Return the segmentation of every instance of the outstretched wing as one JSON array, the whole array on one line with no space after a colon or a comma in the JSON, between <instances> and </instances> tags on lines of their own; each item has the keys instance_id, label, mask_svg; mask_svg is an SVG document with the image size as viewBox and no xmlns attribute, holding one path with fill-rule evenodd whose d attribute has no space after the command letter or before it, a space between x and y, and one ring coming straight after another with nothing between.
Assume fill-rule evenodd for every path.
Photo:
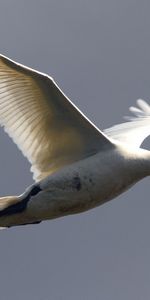
<instances>
[{"instance_id":1,"label":"outstretched wing","mask_svg":"<svg viewBox=\"0 0 150 300\"><path fill-rule=\"evenodd\" d=\"M111 142L80 112L62 92L51 77L21 65L1 55L0 56L0 125L4 126L6 131L22 151L32 165L31 169L34 174L34 179L38 180L43 178L65 165L97 152L98 150L111 145Z\"/></svg>"},{"instance_id":2,"label":"outstretched wing","mask_svg":"<svg viewBox=\"0 0 150 300\"><path fill-rule=\"evenodd\" d=\"M150 135L150 107L144 100L138 99L137 102L137 106L139 107L129 107L130 111L136 116L127 117L125 118L129 121L124 123L113 126L110 128L104 130L105 134L112 138L124 143L126 143L137 147L141 147L140 146L144 140L144 139Z\"/></svg>"}]
</instances>

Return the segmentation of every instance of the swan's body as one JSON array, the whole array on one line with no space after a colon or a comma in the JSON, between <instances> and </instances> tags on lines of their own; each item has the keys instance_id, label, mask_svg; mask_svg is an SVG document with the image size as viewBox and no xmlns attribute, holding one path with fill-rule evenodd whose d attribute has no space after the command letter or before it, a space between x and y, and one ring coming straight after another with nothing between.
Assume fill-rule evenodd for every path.
<instances>
[{"instance_id":1,"label":"swan's body","mask_svg":"<svg viewBox=\"0 0 150 300\"><path fill-rule=\"evenodd\" d=\"M150 133L150 106L142 100L138 101L140 108L130 108L138 116L133 118L130 121L113 127L105 131L106 135L97 129L66 97L59 89L52 79L46 75L20 65L3 56L0 56L0 123L17 144L31 163L36 183L28 188L22 195L18 196L4 197L0 198L0 226L5 227L33 223L37 223L43 220L55 218L70 214L82 212L95 207L110 200L124 191L141 179L150 175L150 151L138 148L142 142Z\"/></svg>"}]
</instances>

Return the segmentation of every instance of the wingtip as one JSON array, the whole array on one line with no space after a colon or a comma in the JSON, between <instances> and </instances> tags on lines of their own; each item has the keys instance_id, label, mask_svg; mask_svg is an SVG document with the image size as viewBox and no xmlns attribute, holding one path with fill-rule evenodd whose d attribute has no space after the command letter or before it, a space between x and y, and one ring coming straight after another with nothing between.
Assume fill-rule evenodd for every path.
<instances>
[{"instance_id":1,"label":"wingtip","mask_svg":"<svg viewBox=\"0 0 150 300\"><path fill-rule=\"evenodd\" d=\"M0 59L4 64L9 66L10 68L10 66L16 70L18 69L20 71L27 72L29 76L30 74L31 76L31 74L37 77L37 76L41 76L46 79L47 79L52 82L56 84L56 83L53 77L45 73L39 71L31 67L29 67L21 63L20 63L13 59L5 55L0 53Z\"/></svg>"},{"instance_id":2,"label":"wingtip","mask_svg":"<svg viewBox=\"0 0 150 300\"><path fill-rule=\"evenodd\" d=\"M6 61L12 61L13 63L13 60L6 55L5 55L1 53L0 54L0 59Z\"/></svg>"}]
</instances>

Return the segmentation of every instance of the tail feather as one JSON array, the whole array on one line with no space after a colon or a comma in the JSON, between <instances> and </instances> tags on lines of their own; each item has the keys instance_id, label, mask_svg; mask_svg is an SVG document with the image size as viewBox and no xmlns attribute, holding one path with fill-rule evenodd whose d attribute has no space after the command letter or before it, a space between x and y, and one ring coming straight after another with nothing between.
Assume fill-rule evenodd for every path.
<instances>
[{"instance_id":1,"label":"tail feather","mask_svg":"<svg viewBox=\"0 0 150 300\"><path fill-rule=\"evenodd\" d=\"M22 224L24 221L23 215L20 213L23 212L25 210L26 206L25 200L20 196L8 196L4 197L0 197L0 229L4 229L10 227Z\"/></svg>"},{"instance_id":2,"label":"tail feather","mask_svg":"<svg viewBox=\"0 0 150 300\"><path fill-rule=\"evenodd\" d=\"M23 208L22 202L23 202L21 198L18 196L8 196L6 197L1 197L0 200L0 217L6 215L10 215L14 213L18 213L22 211L24 207Z\"/></svg>"},{"instance_id":3,"label":"tail feather","mask_svg":"<svg viewBox=\"0 0 150 300\"><path fill-rule=\"evenodd\" d=\"M0 197L0 212L5 209L12 205L16 204L17 202L18 204L18 196L6 196L4 197Z\"/></svg>"}]
</instances>

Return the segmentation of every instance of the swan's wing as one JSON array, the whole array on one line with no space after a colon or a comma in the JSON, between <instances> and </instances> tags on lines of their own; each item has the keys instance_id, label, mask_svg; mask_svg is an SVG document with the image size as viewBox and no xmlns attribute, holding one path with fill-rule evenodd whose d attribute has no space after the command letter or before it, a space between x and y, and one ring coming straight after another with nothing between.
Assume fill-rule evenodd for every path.
<instances>
[{"instance_id":1,"label":"swan's wing","mask_svg":"<svg viewBox=\"0 0 150 300\"><path fill-rule=\"evenodd\" d=\"M126 118L128 121L124 123L116 125L112 127L105 130L104 129L105 134L112 138L124 143L126 143L137 147L141 147L140 146L144 140L144 139L150 135L150 105L147 104L144 100L138 99L137 102L137 106L139 107L129 107L130 110L134 115L135 116L127 117Z\"/></svg>"},{"instance_id":2,"label":"swan's wing","mask_svg":"<svg viewBox=\"0 0 150 300\"><path fill-rule=\"evenodd\" d=\"M110 140L94 126L71 102L62 92L51 77L16 63L0 54L0 125L4 126L6 131L22 151L32 165L32 169L35 181L41 179L59 169L65 165L85 157L103 148L111 145Z\"/></svg>"}]
</instances>

